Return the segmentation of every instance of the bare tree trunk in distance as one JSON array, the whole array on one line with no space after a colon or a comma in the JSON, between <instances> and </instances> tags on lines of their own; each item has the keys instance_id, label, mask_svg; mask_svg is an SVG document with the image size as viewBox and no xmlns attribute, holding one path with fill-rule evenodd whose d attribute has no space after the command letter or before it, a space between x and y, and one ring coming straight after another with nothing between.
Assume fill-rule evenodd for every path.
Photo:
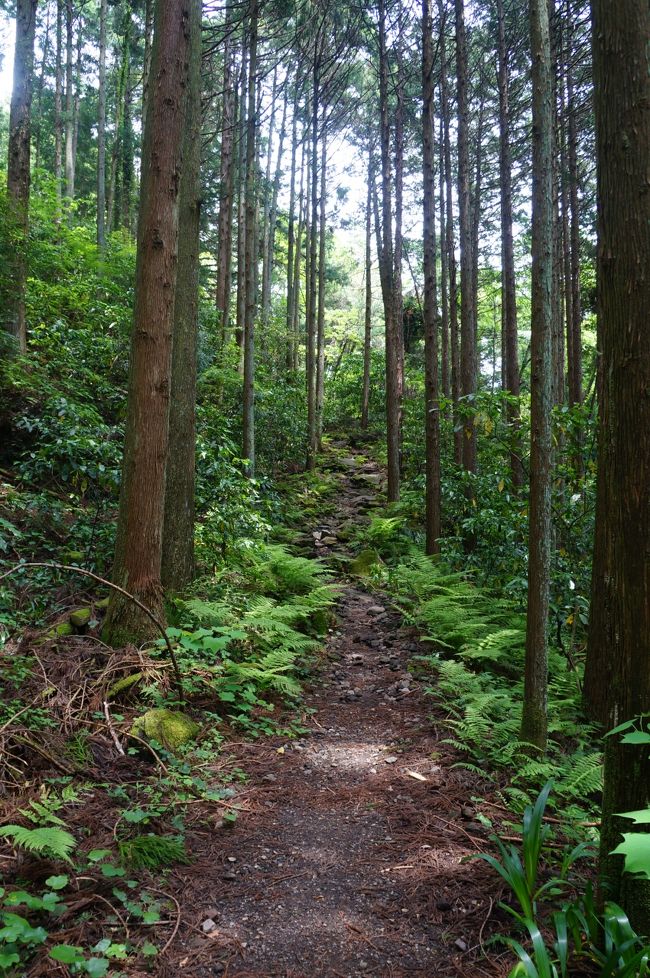
<instances>
[{"instance_id":1,"label":"bare tree trunk in distance","mask_svg":"<svg viewBox=\"0 0 650 978\"><path fill-rule=\"evenodd\" d=\"M510 139L509 73L503 0L497 0L498 36L498 62L500 163L499 172L501 220L502 287L501 292L502 338L502 387L511 399L506 406L506 417L514 442L519 426L519 402L520 388L515 268L514 257L512 199L512 167ZM514 486L519 489L523 482L523 472L519 454L513 449L510 455L511 478Z\"/></svg>"},{"instance_id":2,"label":"bare tree trunk in distance","mask_svg":"<svg viewBox=\"0 0 650 978\"><path fill-rule=\"evenodd\" d=\"M425 351L425 427L426 449L426 554L438 554L441 529L440 447L439 414L436 262L435 203L436 190L434 134L435 119L434 96L435 87L434 76L433 26L430 0L422 0L422 94L423 156L424 304L423 311Z\"/></svg>"},{"instance_id":3,"label":"bare tree trunk in distance","mask_svg":"<svg viewBox=\"0 0 650 978\"><path fill-rule=\"evenodd\" d=\"M201 93L202 14L201 0L190 0L190 18L189 65L182 167L179 197L179 230L178 265L174 311L168 458L166 470L161 579L165 590L180 591L192 581L195 572L194 549L195 497L196 399L200 233Z\"/></svg>"},{"instance_id":4,"label":"bare tree trunk in distance","mask_svg":"<svg viewBox=\"0 0 650 978\"><path fill-rule=\"evenodd\" d=\"M66 88L65 95L65 195L69 204L74 198L74 189L75 178L74 167L75 163L74 156L74 103L73 80L73 0L65 0L66 52L65 81Z\"/></svg>"},{"instance_id":5,"label":"bare tree trunk in distance","mask_svg":"<svg viewBox=\"0 0 650 978\"><path fill-rule=\"evenodd\" d=\"M14 339L20 352L25 353L27 346L27 332L25 302L25 292L27 276L27 245L29 218L31 113L34 57L35 22L37 0L18 0L16 11L16 36L15 40L13 82L10 111L7 180L7 190L10 222L15 245L11 263L10 307L6 315L6 330Z\"/></svg>"},{"instance_id":6,"label":"bare tree trunk in distance","mask_svg":"<svg viewBox=\"0 0 650 978\"><path fill-rule=\"evenodd\" d=\"M312 100L311 107L311 171L310 182L311 198L311 210L310 219L307 223L309 260L307 313L306 320L306 379L307 401L307 438L306 469L312 471L315 467L316 441L316 343L317 321L317 256L318 234L318 128L320 85L319 70L320 46L318 40L314 51Z\"/></svg>"},{"instance_id":7,"label":"bare tree trunk in distance","mask_svg":"<svg viewBox=\"0 0 650 978\"><path fill-rule=\"evenodd\" d=\"M297 126L298 120L299 86L298 79L296 76L292 115L291 144L290 182L290 197L288 219L288 246L286 288L286 329L287 333L286 354L286 371L293 370L295 331L293 320L293 303L294 273L296 238L296 181L297 159Z\"/></svg>"},{"instance_id":8,"label":"bare tree trunk in distance","mask_svg":"<svg viewBox=\"0 0 650 978\"><path fill-rule=\"evenodd\" d=\"M551 355L553 257L553 160L553 86L550 32L547 0L530 0L530 39L532 58L532 127L533 149L531 332L531 474L529 517L529 555L526 648L521 739L545 751L547 738L548 628L552 526L551 521L552 457L551 410L552 406Z\"/></svg>"},{"instance_id":9,"label":"bare tree trunk in distance","mask_svg":"<svg viewBox=\"0 0 650 978\"><path fill-rule=\"evenodd\" d=\"M62 103L63 95L63 70L62 59L63 37L63 0L57 0L56 45L55 79L54 118L55 150L54 159L54 167L57 202L57 221L61 218L62 200L63 147L63 107Z\"/></svg>"},{"instance_id":10,"label":"bare tree trunk in distance","mask_svg":"<svg viewBox=\"0 0 650 978\"><path fill-rule=\"evenodd\" d=\"M137 597L161 620L164 615L161 570L166 468L169 430L169 407L179 219L179 179L181 175L185 101L189 61L189 6L187 0L157 0L151 70L152 92L144 137L136 267L134 326L132 336L126 434L113 580ZM104 626L104 640L115 646L146 641L156 633L151 621L131 602L117 593L112 594Z\"/></svg>"},{"instance_id":11,"label":"bare tree trunk in distance","mask_svg":"<svg viewBox=\"0 0 650 978\"><path fill-rule=\"evenodd\" d=\"M476 472L477 441L476 437L475 416L471 401L476 392L477 376L477 347L476 324L474 318L473 280L472 228L470 189L468 81L467 43L464 8L464 0L454 0L455 6L458 124L458 183L461 272L460 386L463 403L462 464L466 471L472 473Z\"/></svg>"},{"instance_id":12,"label":"bare tree trunk in distance","mask_svg":"<svg viewBox=\"0 0 650 978\"><path fill-rule=\"evenodd\" d=\"M599 347L602 358L602 381L599 412L598 485L591 610L584 695L589 714L608 728L650 713L650 508L647 501L650 476L650 334L647 315L650 302L650 197L648 193L648 161L650 154L650 9L645 0L623 0L615 5L601 0L592 0L599 233L598 249ZM622 857L610 854L621 840L621 833L635 831L628 819L616 818L616 813L646 809L650 804L650 762L647 744L623 744L619 734L606 738L601 857L601 872L609 887L606 895L622 905L638 933L650 933L650 889L648 881L622 873Z\"/></svg>"},{"instance_id":13,"label":"bare tree trunk in distance","mask_svg":"<svg viewBox=\"0 0 650 978\"><path fill-rule=\"evenodd\" d=\"M243 457L247 460L246 472L253 479L255 472L255 423L254 400L255 366L255 331L257 271L257 248L256 244L257 228L257 199L256 172L257 150L256 144L257 118L256 100L258 25L259 5L257 0L250 0L249 13L249 28L248 109L246 134L245 225L245 283L244 340L243 401Z\"/></svg>"},{"instance_id":14,"label":"bare tree trunk in distance","mask_svg":"<svg viewBox=\"0 0 650 978\"><path fill-rule=\"evenodd\" d=\"M372 255L371 250L372 228L372 192L374 180L374 156L371 143L368 154L368 162L365 243L365 299L364 322L364 352L361 413L361 428L366 431L369 421L370 380L371 366L372 320Z\"/></svg>"},{"instance_id":15,"label":"bare tree trunk in distance","mask_svg":"<svg viewBox=\"0 0 650 978\"><path fill-rule=\"evenodd\" d=\"M235 122L237 91L233 86L234 78L232 40L229 32L232 19L232 2L228 2L226 14L226 37L224 43L223 98L221 135L220 179L219 202L216 307L220 315L221 345L226 347L229 337L233 214L235 168L234 163Z\"/></svg>"},{"instance_id":16,"label":"bare tree trunk in distance","mask_svg":"<svg viewBox=\"0 0 650 978\"><path fill-rule=\"evenodd\" d=\"M318 289L318 305L316 359L316 402L315 406L316 440L316 449L320 452L322 439L324 402L325 342L325 288L326 256L326 208L327 186L327 120L325 110L323 114L321 145L321 168L320 191Z\"/></svg>"},{"instance_id":17,"label":"bare tree trunk in distance","mask_svg":"<svg viewBox=\"0 0 650 978\"><path fill-rule=\"evenodd\" d=\"M438 8L440 24L440 86L441 118L444 130L444 164L446 195L446 238L445 247L449 272L449 307L451 387L453 406L454 456L456 464L462 465L463 439L463 427L459 412L460 386L460 363L458 313L458 298L455 247L453 201L453 181L451 151L449 92L446 47L446 20L443 0L438 0Z\"/></svg>"},{"instance_id":18,"label":"bare tree trunk in distance","mask_svg":"<svg viewBox=\"0 0 650 978\"><path fill-rule=\"evenodd\" d=\"M387 423L387 502L399 501L400 490L400 365L398 331L401 325L395 322L396 307L394 281L394 261L392 207L392 190L389 109L389 71L387 41L386 0L379 0L379 75L380 131L382 181L382 241L380 265L385 321L386 349L386 401Z\"/></svg>"},{"instance_id":19,"label":"bare tree trunk in distance","mask_svg":"<svg viewBox=\"0 0 650 978\"><path fill-rule=\"evenodd\" d=\"M100 249L105 248L106 189L105 185L106 171L106 34L107 0L100 0L99 68L98 87L98 150L97 173L97 244Z\"/></svg>"}]
</instances>

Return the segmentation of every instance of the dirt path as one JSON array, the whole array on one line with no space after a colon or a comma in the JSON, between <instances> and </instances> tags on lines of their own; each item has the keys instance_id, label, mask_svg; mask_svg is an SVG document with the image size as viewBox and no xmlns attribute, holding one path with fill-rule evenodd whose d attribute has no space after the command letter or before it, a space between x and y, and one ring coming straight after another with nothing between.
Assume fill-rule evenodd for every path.
<instances>
[{"instance_id":1,"label":"dirt path","mask_svg":"<svg viewBox=\"0 0 650 978\"><path fill-rule=\"evenodd\" d=\"M484 923L494 902L487 894L485 864L462 863L463 856L484 846L483 828L472 821L471 797L477 782L452 766L453 758L430 720L431 705L405 667L418 648L417 638L377 596L345 581L337 610L338 627L327 642L325 670L307 697L309 735L300 739L241 745L237 757L255 782L237 797L247 810L231 831L223 829L199 837L203 853L197 864L175 875L179 905L192 908L193 925L174 946L174 957L158 974L239 978L398 978L409 976L493 975L499 972L478 961ZM358 520L376 501L382 474L353 455L344 459L336 515L315 529L314 554L327 559L341 523Z\"/></svg>"}]
</instances>

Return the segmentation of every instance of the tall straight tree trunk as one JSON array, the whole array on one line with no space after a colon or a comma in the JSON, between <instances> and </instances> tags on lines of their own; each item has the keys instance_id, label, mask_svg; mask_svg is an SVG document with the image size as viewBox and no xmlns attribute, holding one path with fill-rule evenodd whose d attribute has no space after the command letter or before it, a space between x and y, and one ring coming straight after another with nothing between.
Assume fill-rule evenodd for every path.
<instances>
[{"instance_id":1,"label":"tall straight tree trunk","mask_svg":"<svg viewBox=\"0 0 650 978\"><path fill-rule=\"evenodd\" d=\"M288 94L285 87L283 98L281 122L278 139L278 146L275 171L272 186L267 189L267 199L269 204L268 219L265 224L263 261L262 300L262 316L263 322L268 323L270 314L271 294L275 253L275 239L278 199L282 174L282 164L284 152L284 144L286 136L286 125L288 102Z\"/></svg>"},{"instance_id":2,"label":"tall straight tree trunk","mask_svg":"<svg viewBox=\"0 0 650 978\"><path fill-rule=\"evenodd\" d=\"M364 322L364 348L362 394L361 415L361 428L366 431L369 421L370 384L371 366L372 322L372 256L371 249L372 227L373 187L375 177L374 172L374 157L372 145L370 143L368 157L367 188L365 242L365 299Z\"/></svg>"},{"instance_id":3,"label":"tall straight tree trunk","mask_svg":"<svg viewBox=\"0 0 650 978\"><path fill-rule=\"evenodd\" d=\"M179 196L179 236L177 277L174 310L169 427L169 447L166 471L161 577L163 588L178 592L190 583L194 575L194 547L197 349L198 327L200 226L201 98L201 0L189 0L189 65L183 143L183 160Z\"/></svg>"},{"instance_id":4,"label":"tall straight tree trunk","mask_svg":"<svg viewBox=\"0 0 650 978\"><path fill-rule=\"evenodd\" d=\"M257 185L256 174L257 152L257 113L256 100L258 25L259 7L258 0L250 0L249 11L249 49L247 125L246 129L245 236L245 294L244 327L243 410L243 457L247 460L246 471L252 479L255 474L255 421L254 398L255 368L255 321L257 305Z\"/></svg>"},{"instance_id":5,"label":"tall straight tree trunk","mask_svg":"<svg viewBox=\"0 0 650 978\"><path fill-rule=\"evenodd\" d=\"M297 143L297 135L299 92L298 78L296 76L292 116L289 213L288 214L288 244L286 298L286 326L287 334L286 357L286 369L291 370L293 366L295 331L293 321L293 304L294 274L296 235L296 181L297 159L298 148Z\"/></svg>"},{"instance_id":6,"label":"tall straight tree trunk","mask_svg":"<svg viewBox=\"0 0 650 978\"><path fill-rule=\"evenodd\" d=\"M316 349L316 447L319 452L322 447L323 418L324 406L325 342L325 296L326 264L326 235L327 231L326 220L327 190L327 118L324 110L322 124L319 224L318 298L317 340Z\"/></svg>"},{"instance_id":7,"label":"tall straight tree trunk","mask_svg":"<svg viewBox=\"0 0 650 978\"><path fill-rule=\"evenodd\" d=\"M310 177L311 205L310 221L308 221L309 261L307 314L306 388L307 392L307 447L306 464L307 470L315 469L316 443L316 344L317 322L317 260L318 238L318 127L320 90L319 67L319 52L317 48L314 53L312 98L311 109L311 173Z\"/></svg>"},{"instance_id":8,"label":"tall straight tree trunk","mask_svg":"<svg viewBox=\"0 0 650 978\"><path fill-rule=\"evenodd\" d=\"M33 78L36 6L37 0L18 0L16 11L16 32L14 54L13 84L10 109L7 178L8 214L14 245L10 271L10 303L6 316L6 329L14 339L20 352L25 353L27 346L27 333L25 299L27 272L27 244L29 224L31 109Z\"/></svg>"},{"instance_id":9,"label":"tall straight tree trunk","mask_svg":"<svg viewBox=\"0 0 650 978\"><path fill-rule=\"evenodd\" d=\"M571 404L579 404L582 400L582 347L581 326L582 318L580 284L580 211L578 194L579 188L579 172L577 138L576 109L572 66L568 58L567 71L568 155L569 173L570 224L571 250L571 292L572 332L571 345L573 352L569 375L569 398Z\"/></svg>"},{"instance_id":10,"label":"tall straight tree trunk","mask_svg":"<svg viewBox=\"0 0 650 978\"><path fill-rule=\"evenodd\" d=\"M551 522L552 457L551 409L552 405L551 352L553 260L553 158L553 86L550 33L547 0L530 0L530 39L532 58L532 181L531 391L531 440L529 528L528 596L524 692L521 738L542 750L547 747L548 626L552 527Z\"/></svg>"},{"instance_id":11,"label":"tall straight tree trunk","mask_svg":"<svg viewBox=\"0 0 650 978\"><path fill-rule=\"evenodd\" d=\"M50 34L51 30L50 13L50 5L48 4L46 11L46 18L39 75L36 94L36 101L34 133L34 166L37 171L41 164L42 118L43 114L42 110L43 92L45 85L45 78L49 62L50 54Z\"/></svg>"},{"instance_id":12,"label":"tall straight tree trunk","mask_svg":"<svg viewBox=\"0 0 650 978\"><path fill-rule=\"evenodd\" d=\"M464 7L464 0L454 0L455 10L458 126L458 182L461 279L460 372L460 388L463 401L462 463L465 470L472 473L476 472L477 443L474 411L472 405L472 399L476 391L477 377L477 345L476 324L474 319L472 225L470 184L468 76L467 44Z\"/></svg>"},{"instance_id":13,"label":"tall straight tree trunk","mask_svg":"<svg viewBox=\"0 0 650 978\"><path fill-rule=\"evenodd\" d=\"M423 188L424 304L423 308L425 359L426 517L426 554L438 554L441 531L440 442L439 419L437 308L436 265L435 197L436 193L434 133L435 121L434 96L434 60L431 0L422 0L422 64Z\"/></svg>"},{"instance_id":14,"label":"tall straight tree trunk","mask_svg":"<svg viewBox=\"0 0 650 978\"><path fill-rule=\"evenodd\" d=\"M66 89L65 94L65 195L69 203L74 199L75 182L74 133L74 100L73 67L74 42L73 31L73 0L65 0L66 53L65 78Z\"/></svg>"},{"instance_id":15,"label":"tall straight tree trunk","mask_svg":"<svg viewBox=\"0 0 650 978\"><path fill-rule=\"evenodd\" d=\"M127 18L122 43L119 73L118 71L115 107L115 121L110 170L107 206L107 230L109 234L116 226L116 207L118 175L118 166L122 150L122 143L124 132L124 127L123 123L127 94L129 63L130 12L127 9Z\"/></svg>"},{"instance_id":16,"label":"tall straight tree trunk","mask_svg":"<svg viewBox=\"0 0 650 978\"><path fill-rule=\"evenodd\" d=\"M445 22L445 13L443 0L438 0L438 8L441 27L440 38L440 73L441 115L444 128L444 163L446 194L446 250L449 273L450 358L451 376L451 387L453 406L454 456L456 464L462 465L464 431L460 415L459 404L461 390L457 276L456 268L453 203L453 182L450 127L451 121L447 64Z\"/></svg>"},{"instance_id":17,"label":"tall straight tree trunk","mask_svg":"<svg viewBox=\"0 0 650 978\"><path fill-rule=\"evenodd\" d=\"M168 450L170 389L179 221L179 178L181 173L186 89L189 63L188 0L157 0L151 70L152 94L144 137L136 267L134 325L132 336L125 444L113 580L136 597L162 621L164 615L161 571L166 467ZM133 602L113 592L102 632L106 641L115 646L146 641L158 633L154 625Z\"/></svg>"},{"instance_id":18,"label":"tall straight tree trunk","mask_svg":"<svg viewBox=\"0 0 650 978\"><path fill-rule=\"evenodd\" d=\"M439 141L439 173L440 251L441 319L441 372L442 394L447 399L451 399L451 374L450 351L449 322L449 265L446 244L446 210L444 152L444 121L441 114L440 118Z\"/></svg>"},{"instance_id":19,"label":"tall straight tree trunk","mask_svg":"<svg viewBox=\"0 0 650 978\"><path fill-rule=\"evenodd\" d=\"M238 160L238 195L237 218L237 292L236 315L236 341L240 352L239 359L239 371L243 375L244 330L246 290L246 155L247 107L248 48L245 39L242 43L242 57L240 69L240 94L237 150Z\"/></svg>"},{"instance_id":20,"label":"tall straight tree trunk","mask_svg":"<svg viewBox=\"0 0 650 978\"><path fill-rule=\"evenodd\" d=\"M80 119L81 89L81 78L83 39L83 23L80 17L76 40L76 56L73 106L73 169L76 170L77 150Z\"/></svg>"},{"instance_id":21,"label":"tall straight tree trunk","mask_svg":"<svg viewBox=\"0 0 650 978\"><path fill-rule=\"evenodd\" d=\"M150 94L150 80L151 58L154 6L154 0L145 0L144 37L143 71L142 78L142 127L143 133L146 123L146 117Z\"/></svg>"},{"instance_id":22,"label":"tall straight tree trunk","mask_svg":"<svg viewBox=\"0 0 650 978\"><path fill-rule=\"evenodd\" d=\"M479 262L479 240L481 224L482 202L483 154L483 145L485 125L485 85L481 71L478 79L479 85L478 107L475 142L475 178L470 194L470 206L472 229L472 319L475 330L477 330L478 316L478 284ZM478 374L478 359L476 370Z\"/></svg>"},{"instance_id":23,"label":"tall straight tree trunk","mask_svg":"<svg viewBox=\"0 0 650 978\"><path fill-rule=\"evenodd\" d=\"M506 418L513 442L516 442L520 419L519 403L520 385L518 347L518 335L513 230L512 183L512 164L510 142L509 72L503 0L497 0L498 38L499 135L499 166L502 277L501 296L502 338L502 388L510 397L506 409ZM518 488L523 484L523 471L518 452L513 448L510 454L510 466L513 485Z\"/></svg>"},{"instance_id":24,"label":"tall straight tree trunk","mask_svg":"<svg viewBox=\"0 0 650 978\"><path fill-rule=\"evenodd\" d=\"M261 316L265 337L270 305L270 270L268 266L270 241L271 179L271 174L275 128L278 79L277 64L274 70L273 77L265 171L263 200L262 239L262 281ZM269 306L264 305L267 287L268 280L268 290Z\"/></svg>"},{"instance_id":25,"label":"tall straight tree trunk","mask_svg":"<svg viewBox=\"0 0 650 978\"><path fill-rule=\"evenodd\" d=\"M400 491L400 361L398 331L400 326L395 319L396 312L392 208L391 141L389 114L389 69L387 43L386 0L379 0L379 82L382 206L382 242L380 254L380 273L385 320L386 352L387 469L387 496L389 502L399 501Z\"/></svg>"},{"instance_id":26,"label":"tall straight tree trunk","mask_svg":"<svg viewBox=\"0 0 650 978\"><path fill-rule=\"evenodd\" d=\"M650 481L650 336L647 319L650 302L650 197L648 193L648 161L650 154L650 9L644 0L623 0L615 5L601 0L592 0L599 233L598 250L599 344L602 360L599 418L598 483L591 611L585 681L585 701L591 716L610 727L650 713L650 508L647 501ZM624 906L638 934L650 933L649 881L622 874L622 859L611 852L621 840L621 833L634 831L629 819L619 819L616 814L650 807L650 758L647 744L623 743L619 734L606 738L601 857L601 870L608 887L607 896Z\"/></svg>"},{"instance_id":27,"label":"tall straight tree trunk","mask_svg":"<svg viewBox=\"0 0 650 978\"><path fill-rule=\"evenodd\" d=\"M57 219L60 219L62 204L63 148L63 64L62 60L63 42L63 0L57 0L56 43L54 119L55 150L54 165L57 204Z\"/></svg>"},{"instance_id":28,"label":"tall straight tree trunk","mask_svg":"<svg viewBox=\"0 0 650 978\"><path fill-rule=\"evenodd\" d=\"M403 321L404 317L403 306L403 285L402 274L403 252L403 182L405 142L404 125L404 79L403 56L403 18L400 1L398 13L397 62L396 69L395 92L396 102L394 120L395 163L394 171L395 202L393 292L394 296L394 319L397 348L399 415L400 471L402 466L402 414L404 390L405 351Z\"/></svg>"},{"instance_id":29,"label":"tall straight tree trunk","mask_svg":"<svg viewBox=\"0 0 650 978\"><path fill-rule=\"evenodd\" d=\"M263 283L263 300L265 304L267 321L270 313L271 292L273 279L273 272L275 264L275 245L278 204L283 172L282 168L286 135L287 112L288 106L288 94L285 90L283 104L283 110L278 143L278 150L274 177L271 195L271 204L269 218L269 230L265 268L268 274Z\"/></svg>"},{"instance_id":30,"label":"tall straight tree trunk","mask_svg":"<svg viewBox=\"0 0 650 978\"><path fill-rule=\"evenodd\" d=\"M105 247L106 190L105 184L106 172L106 34L107 0L100 0L99 70L98 85L98 151L97 174L97 242L100 249Z\"/></svg>"},{"instance_id":31,"label":"tall straight tree trunk","mask_svg":"<svg viewBox=\"0 0 650 978\"><path fill-rule=\"evenodd\" d=\"M234 86L233 53L230 33L233 16L232 2L228 2L226 14L226 37L224 43L223 100L221 135L220 181L219 200L216 308L220 315L221 343L225 348L229 339L231 276L235 166L234 161L235 123L237 92Z\"/></svg>"},{"instance_id":32,"label":"tall straight tree trunk","mask_svg":"<svg viewBox=\"0 0 650 978\"><path fill-rule=\"evenodd\" d=\"M303 235L306 220L307 203L309 192L305 193L305 179L307 143L307 133L303 131L301 158L298 225L295 248L294 270L293 275L292 308L293 358L292 367L294 371L298 370L299 363L300 329L301 269L302 245Z\"/></svg>"}]
</instances>

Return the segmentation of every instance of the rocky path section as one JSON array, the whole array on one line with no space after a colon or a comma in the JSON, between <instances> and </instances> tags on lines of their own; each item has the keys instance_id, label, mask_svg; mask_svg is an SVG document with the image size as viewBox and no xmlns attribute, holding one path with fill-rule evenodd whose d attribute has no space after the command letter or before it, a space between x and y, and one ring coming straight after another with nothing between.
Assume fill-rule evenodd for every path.
<instances>
[{"instance_id":1,"label":"rocky path section","mask_svg":"<svg viewBox=\"0 0 650 978\"><path fill-rule=\"evenodd\" d=\"M486 875L484 863L463 863L463 856L482 848L483 827L472 822L472 780L456 768L429 717L431 705L406 667L418 647L417 638L377 595L347 581L337 609L338 622L325 651L328 666L306 698L308 737L239 747L240 766L260 777L240 795L247 809L230 832L223 827L201 837L202 859L176 875L178 905L195 907L194 926L176 942L174 958L161 966L160 975L239 978L388 978L499 975L499 969L480 962L483 927L494 901L483 892ZM375 466L351 455L338 460L341 483L336 514L304 535L317 557L326 559L340 548L340 537L378 503L382 476Z\"/></svg>"}]
</instances>

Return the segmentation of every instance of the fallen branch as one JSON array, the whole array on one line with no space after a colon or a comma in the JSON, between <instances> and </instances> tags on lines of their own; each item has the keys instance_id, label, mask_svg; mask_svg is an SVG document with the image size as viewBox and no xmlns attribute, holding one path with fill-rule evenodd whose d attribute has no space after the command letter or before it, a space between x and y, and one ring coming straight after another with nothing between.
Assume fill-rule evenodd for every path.
<instances>
[{"instance_id":1,"label":"fallen branch","mask_svg":"<svg viewBox=\"0 0 650 978\"><path fill-rule=\"evenodd\" d=\"M137 598L123 588L88 570L72 565L66 565L50 562L24 562L0 575L0 581L25 568L39 567L55 570L63 570L84 575L108 587L121 594L131 601L144 612L160 632L165 642L175 675L175 687L180 700L184 700L182 688L181 675L176 656L166 631L159 619Z\"/></svg>"}]
</instances>

